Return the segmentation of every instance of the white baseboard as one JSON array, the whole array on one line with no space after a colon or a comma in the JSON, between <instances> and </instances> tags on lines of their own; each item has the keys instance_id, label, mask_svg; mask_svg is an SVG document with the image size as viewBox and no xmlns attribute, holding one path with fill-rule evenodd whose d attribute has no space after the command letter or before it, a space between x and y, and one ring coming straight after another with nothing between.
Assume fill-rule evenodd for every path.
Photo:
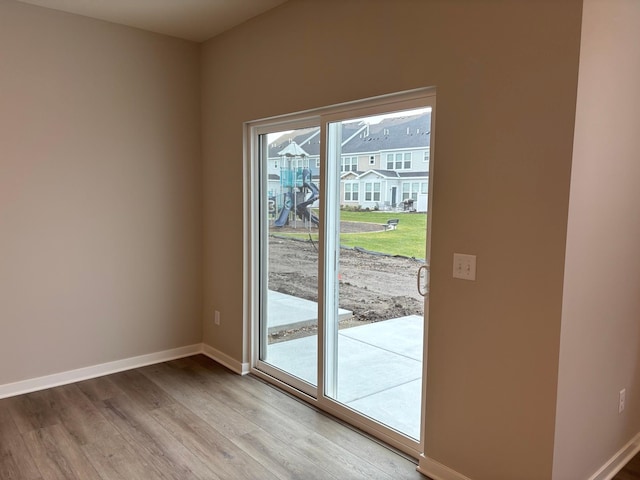
<instances>
[{"instance_id":1,"label":"white baseboard","mask_svg":"<svg viewBox=\"0 0 640 480\"><path fill-rule=\"evenodd\" d=\"M421 455L419 459L419 464L417 468L417 471L433 480L471 480L470 478L428 457Z\"/></svg>"},{"instance_id":2,"label":"white baseboard","mask_svg":"<svg viewBox=\"0 0 640 480\"><path fill-rule=\"evenodd\" d=\"M588 480L611 480L640 450L640 433L638 433L607 462L595 473Z\"/></svg>"},{"instance_id":3,"label":"white baseboard","mask_svg":"<svg viewBox=\"0 0 640 480\"><path fill-rule=\"evenodd\" d=\"M640 433L638 433L624 446L617 452L596 472L588 480L612 480L615 476L636 454L640 452ZM417 470L424 475L434 480L470 480L469 478L428 457L421 455Z\"/></svg>"},{"instance_id":4,"label":"white baseboard","mask_svg":"<svg viewBox=\"0 0 640 480\"><path fill-rule=\"evenodd\" d=\"M250 371L250 367L249 363L243 363L236 360L224 353L208 345L204 344L202 346L202 353L217 362L228 368L234 372L241 375L247 375Z\"/></svg>"},{"instance_id":5,"label":"white baseboard","mask_svg":"<svg viewBox=\"0 0 640 480\"><path fill-rule=\"evenodd\" d=\"M0 385L0 399L77 382L110 374L154 364L203 353L203 344L197 344L158 352L92 366L26 380L8 384Z\"/></svg>"}]
</instances>

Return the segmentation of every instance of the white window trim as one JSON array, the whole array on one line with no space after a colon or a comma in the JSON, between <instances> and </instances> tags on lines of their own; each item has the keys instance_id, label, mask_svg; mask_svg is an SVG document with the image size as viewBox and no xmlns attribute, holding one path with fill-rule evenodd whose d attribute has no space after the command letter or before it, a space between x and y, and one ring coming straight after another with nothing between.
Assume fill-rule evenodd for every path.
<instances>
[{"instance_id":1,"label":"white window trim","mask_svg":"<svg viewBox=\"0 0 640 480\"><path fill-rule=\"evenodd\" d=\"M364 191L365 193L364 202L381 202L381 194L382 190L380 181L369 181L364 183L365 187ZM367 194L370 194L370 198L367 200ZM370 186L370 190L366 189Z\"/></svg>"},{"instance_id":2,"label":"white window trim","mask_svg":"<svg viewBox=\"0 0 640 480\"><path fill-rule=\"evenodd\" d=\"M413 151L398 151L396 152L385 152L385 162L386 170L399 171L409 171L413 169ZM390 162L389 157L392 157L391 166L389 166ZM406 167L405 164L408 161L410 166ZM407 161L407 156L409 156ZM398 168L398 164L400 165Z\"/></svg>"},{"instance_id":3,"label":"white window trim","mask_svg":"<svg viewBox=\"0 0 640 480\"><path fill-rule=\"evenodd\" d=\"M401 201L405 201L411 199L417 202L417 197L421 192L421 186L424 182L412 180L407 180L402 183L401 194Z\"/></svg>"},{"instance_id":4,"label":"white window trim","mask_svg":"<svg viewBox=\"0 0 640 480\"><path fill-rule=\"evenodd\" d=\"M351 181L343 181L342 184L344 185L343 196L343 202L359 202L359 181ZM349 198L347 198L347 193L349 193ZM355 198L353 197L355 193Z\"/></svg>"},{"instance_id":5,"label":"white window trim","mask_svg":"<svg viewBox=\"0 0 640 480\"><path fill-rule=\"evenodd\" d=\"M342 156L340 162L340 173L350 172L354 172L358 170L358 156Z\"/></svg>"}]
</instances>

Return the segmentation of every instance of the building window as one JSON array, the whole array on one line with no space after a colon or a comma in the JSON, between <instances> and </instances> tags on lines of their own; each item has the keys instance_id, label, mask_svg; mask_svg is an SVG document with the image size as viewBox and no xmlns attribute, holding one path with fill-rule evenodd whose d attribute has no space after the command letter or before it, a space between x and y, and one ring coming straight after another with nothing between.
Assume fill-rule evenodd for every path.
<instances>
[{"instance_id":1,"label":"building window","mask_svg":"<svg viewBox=\"0 0 640 480\"><path fill-rule=\"evenodd\" d=\"M346 182L344 185L344 201L358 201L358 193L359 187L358 183Z\"/></svg>"},{"instance_id":2,"label":"building window","mask_svg":"<svg viewBox=\"0 0 640 480\"><path fill-rule=\"evenodd\" d=\"M375 164L375 156L373 155L372 154L369 158L369 164L370 166L374 166Z\"/></svg>"},{"instance_id":3,"label":"building window","mask_svg":"<svg viewBox=\"0 0 640 480\"><path fill-rule=\"evenodd\" d=\"M404 154L404 164L403 168L406 169L411 169L412 163L412 153L410 152Z\"/></svg>"},{"instance_id":4,"label":"building window","mask_svg":"<svg viewBox=\"0 0 640 480\"><path fill-rule=\"evenodd\" d=\"M316 160L316 168L320 168L320 160L318 157Z\"/></svg>"},{"instance_id":5,"label":"building window","mask_svg":"<svg viewBox=\"0 0 640 480\"><path fill-rule=\"evenodd\" d=\"M405 201L410 199L417 202L417 198L420 188L420 182L406 182L402 184L402 200Z\"/></svg>"},{"instance_id":6,"label":"building window","mask_svg":"<svg viewBox=\"0 0 640 480\"><path fill-rule=\"evenodd\" d=\"M358 160L357 156L354 156L350 157L342 157L341 162L341 172L357 171L358 164Z\"/></svg>"},{"instance_id":7,"label":"building window","mask_svg":"<svg viewBox=\"0 0 640 480\"><path fill-rule=\"evenodd\" d=\"M386 166L387 170L407 170L412 168L412 155L411 151L406 153L387 154L386 160Z\"/></svg>"},{"instance_id":8,"label":"building window","mask_svg":"<svg viewBox=\"0 0 640 480\"><path fill-rule=\"evenodd\" d=\"M423 161L428 163L429 162L430 152L430 147L426 147L426 149L424 152L423 157Z\"/></svg>"},{"instance_id":9,"label":"building window","mask_svg":"<svg viewBox=\"0 0 640 480\"><path fill-rule=\"evenodd\" d=\"M420 193L423 194L427 194L428 192L428 183L426 182L422 182L421 185L421 189Z\"/></svg>"},{"instance_id":10,"label":"building window","mask_svg":"<svg viewBox=\"0 0 640 480\"><path fill-rule=\"evenodd\" d=\"M381 197L381 184L378 182L366 182L365 185L365 201L369 201L379 202Z\"/></svg>"},{"instance_id":11,"label":"building window","mask_svg":"<svg viewBox=\"0 0 640 480\"><path fill-rule=\"evenodd\" d=\"M278 167L278 161L274 161L274 168L277 169Z\"/></svg>"}]
</instances>

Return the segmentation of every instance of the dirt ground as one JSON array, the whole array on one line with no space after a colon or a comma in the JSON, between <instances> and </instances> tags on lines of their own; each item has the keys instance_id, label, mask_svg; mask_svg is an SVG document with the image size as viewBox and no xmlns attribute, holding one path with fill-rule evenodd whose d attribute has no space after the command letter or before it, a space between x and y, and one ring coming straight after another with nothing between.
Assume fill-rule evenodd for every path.
<instances>
[{"instance_id":1,"label":"dirt ground","mask_svg":"<svg viewBox=\"0 0 640 480\"><path fill-rule=\"evenodd\" d=\"M350 249L342 248L340 252L339 291L340 307L353 312L353 318L340 322L340 329L414 314L423 315L423 299L417 291L416 284L417 269L422 263L416 260L399 257L383 256ZM317 302L317 287L318 254L314 242L289 239L276 236L284 230L273 229L269 238L269 289ZM272 335L271 342L287 340L315 333L315 327L281 332ZM342 222L340 231L353 233L373 230L383 228L373 224L352 222Z\"/></svg>"}]
</instances>

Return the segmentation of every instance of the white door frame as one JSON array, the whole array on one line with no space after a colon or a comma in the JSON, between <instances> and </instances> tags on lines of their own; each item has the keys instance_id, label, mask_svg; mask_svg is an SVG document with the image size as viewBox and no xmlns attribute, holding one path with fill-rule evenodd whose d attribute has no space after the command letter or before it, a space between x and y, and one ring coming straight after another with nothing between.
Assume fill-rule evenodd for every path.
<instances>
[{"instance_id":1,"label":"white door frame","mask_svg":"<svg viewBox=\"0 0 640 480\"><path fill-rule=\"evenodd\" d=\"M266 306L266 295L260 291L260 261L266 257L266 252L261 252L260 233L266 226L260 215L260 193L265 186L261 184L260 166L256 164L259 146L257 140L259 135L280 131L320 125L322 138L327 139L327 125L332 122L424 107L432 107L431 120L426 258L427 265L431 255L431 228L433 213L432 203L434 158L435 88L426 88L303 112L283 117L275 117L244 123L245 150L244 175L245 181L244 202L244 333L244 345L249 355L251 373L268 381L366 432L371 434L417 459L424 451L424 417L426 397L429 298L425 296L424 321L421 426L421 438L419 442L374 421L325 396L325 349L333 347L326 337L325 313L334 307L325 297L325 289L330 287L324 273L328 260L325 256L327 242L331 242L325 227L326 221L321 221L320 228L318 306L318 373L317 392L295 378L259 361L260 336L259 319ZM327 141L321 141L320 159L326 159L320 166L320 187L321 211L326 214L329 195L338 194L334 191L328 193L327 188L335 188L327 179L327 169L339 167L340 158L334 155L332 159L327 156Z\"/></svg>"}]
</instances>

